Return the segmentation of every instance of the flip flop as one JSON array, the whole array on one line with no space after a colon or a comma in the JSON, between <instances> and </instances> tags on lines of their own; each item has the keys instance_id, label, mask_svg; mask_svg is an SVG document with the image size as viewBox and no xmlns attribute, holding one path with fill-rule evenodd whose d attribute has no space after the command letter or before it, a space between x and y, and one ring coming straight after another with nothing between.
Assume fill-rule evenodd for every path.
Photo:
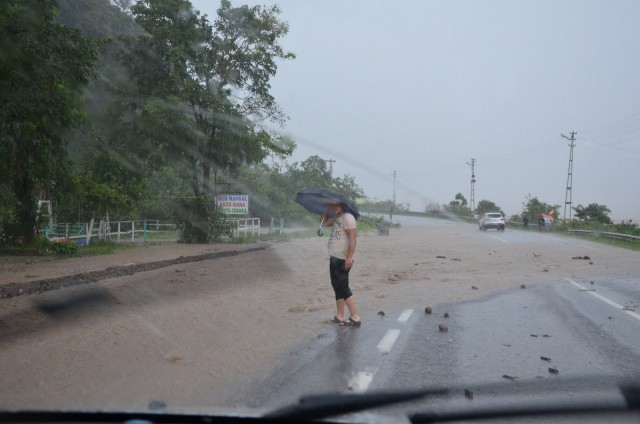
<instances>
[{"instance_id":1,"label":"flip flop","mask_svg":"<svg viewBox=\"0 0 640 424\"><path fill-rule=\"evenodd\" d=\"M346 325L347 323L347 321L343 321L339 320L335 315L334 317L331 321L331 322L342 325Z\"/></svg>"},{"instance_id":2,"label":"flip flop","mask_svg":"<svg viewBox=\"0 0 640 424\"><path fill-rule=\"evenodd\" d=\"M351 318L349 318L349 320L346 325L358 327L362 326L361 325L361 321L356 321Z\"/></svg>"}]
</instances>

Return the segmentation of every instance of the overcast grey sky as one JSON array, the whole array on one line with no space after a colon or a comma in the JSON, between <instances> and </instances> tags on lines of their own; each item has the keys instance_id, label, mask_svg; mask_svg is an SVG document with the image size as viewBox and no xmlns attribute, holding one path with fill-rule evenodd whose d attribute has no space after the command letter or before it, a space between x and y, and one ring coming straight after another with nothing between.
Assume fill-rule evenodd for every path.
<instances>
[{"instance_id":1,"label":"overcast grey sky","mask_svg":"<svg viewBox=\"0 0 640 424\"><path fill-rule=\"evenodd\" d=\"M281 44L298 58L280 64L271 92L290 118L284 130L299 146L290 161L301 161L312 155L334 160L334 176L353 175L367 196L391 200L394 189L393 171L397 172L395 188L397 202L421 212L429 202L448 203L458 191L470 199L471 158L476 159L475 201L492 200L509 215L520 212L526 195L536 196L542 201L564 207L570 143L559 135L577 132L573 174L573 205L606 204L612 211L611 218L640 220L640 0L447 1L316 0L232 1L234 5L278 4L282 10L281 19L288 22L291 30ZM212 22L220 2L213 0L191 0L195 8L209 15Z\"/></svg>"}]
</instances>

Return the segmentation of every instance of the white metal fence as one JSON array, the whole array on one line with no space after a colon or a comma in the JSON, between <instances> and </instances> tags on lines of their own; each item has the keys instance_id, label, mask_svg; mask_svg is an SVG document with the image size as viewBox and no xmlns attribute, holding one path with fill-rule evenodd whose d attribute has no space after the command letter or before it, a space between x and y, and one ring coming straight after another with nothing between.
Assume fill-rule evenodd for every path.
<instances>
[{"instance_id":1,"label":"white metal fence","mask_svg":"<svg viewBox=\"0 0 640 424\"><path fill-rule=\"evenodd\" d=\"M88 223L78 223L74 224L68 223L55 224L48 227L44 231L46 236L52 240L75 240L78 246L89 244L91 240L106 240L116 242L129 242L133 243L137 242L158 241L176 241L178 236L175 224L171 223L165 223L155 220L137 220L108 222L102 220L97 223L93 220Z\"/></svg>"},{"instance_id":2,"label":"white metal fence","mask_svg":"<svg viewBox=\"0 0 640 424\"><path fill-rule=\"evenodd\" d=\"M261 235L260 218L234 218L230 220L236 224L232 234L236 237L240 237L241 234L245 236L251 234L252 236Z\"/></svg>"},{"instance_id":3,"label":"white metal fence","mask_svg":"<svg viewBox=\"0 0 640 424\"><path fill-rule=\"evenodd\" d=\"M179 235L175 224L152 220L134 220L110 222L102 220L98 222L92 220L88 223L67 223L53 224L44 230L46 237L53 241L64 240L74 240L78 246L87 245L92 240L105 240L115 242L129 242L133 243L155 241L177 241ZM261 235L261 225L260 218L232 218L228 220L234 223L233 236L237 237L250 235L255 236Z\"/></svg>"}]
</instances>

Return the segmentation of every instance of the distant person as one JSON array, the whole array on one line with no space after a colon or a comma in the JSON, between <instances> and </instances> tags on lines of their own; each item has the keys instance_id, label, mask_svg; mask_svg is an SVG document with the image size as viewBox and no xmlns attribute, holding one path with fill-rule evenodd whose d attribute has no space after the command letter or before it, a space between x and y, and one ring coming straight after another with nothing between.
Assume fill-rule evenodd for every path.
<instances>
[{"instance_id":1,"label":"distant person","mask_svg":"<svg viewBox=\"0 0 640 424\"><path fill-rule=\"evenodd\" d=\"M545 220L543 216L541 215L539 215L537 219L538 225L538 227L539 231L543 231L545 226Z\"/></svg>"},{"instance_id":2,"label":"distant person","mask_svg":"<svg viewBox=\"0 0 640 424\"><path fill-rule=\"evenodd\" d=\"M332 321L341 325L361 326L361 321L355 303L354 297L349 287L349 273L353 265L357 237L355 217L350 212L346 212L343 203L334 203L329 206L333 212L333 216L329 216L329 208L325 209L323 216L323 226L332 228L332 232L328 242L328 250L330 257L330 277L336 300L336 315ZM350 318L346 321L345 312L345 304L349 310Z\"/></svg>"},{"instance_id":3,"label":"distant person","mask_svg":"<svg viewBox=\"0 0 640 424\"><path fill-rule=\"evenodd\" d=\"M528 230L529 220L528 216L524 216L523 221L524 229L527 230Z\"/></svg>"}]
</instances>

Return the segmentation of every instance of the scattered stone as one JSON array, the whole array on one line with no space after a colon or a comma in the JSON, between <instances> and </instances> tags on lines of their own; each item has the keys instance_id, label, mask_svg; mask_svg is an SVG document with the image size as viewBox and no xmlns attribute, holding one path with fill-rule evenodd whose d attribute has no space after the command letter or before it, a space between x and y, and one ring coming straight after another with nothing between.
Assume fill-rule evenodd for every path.
<instances>
[{"instance_id":1,"label":"scattered stone","mask_svg":"<svg viewBox=\"0 0 640 424\"><path fill-rule=\"evenodd\" d=\"M428 306L426 307L425 308L425 314L429 315L432 314L432 308Z\"/></svg>"},{"instance_id":2,"label":"scattered stone","mask_svg":"<svg viewBox=\"0 0 640 424\"><path fill-rule=\"evenodd\" d=\"M555 368L548 368L549 373L556 375L560 374L559 373L559 370Z\"/></svg>"},{"instance_id":3,"label":"scattered stone","mask_svg":"<svg viewBox=\"0 0 640 424\"><path fill-rule=\"evenodd\" d=\"M441 259L446 259L446 256L442 256L438 255L440 256L436 256L436 258Z\"/></svg>"},{"instance_id":4,"label":"scattered stone","mask_svg":"<svg viewBox=\"0 0 640 424\"><path fill-rule=\"evenodd\" d=\"M503 346L510 347L511 347L511 344L503 344Z\"/></svg>"},{"instance_id":5,"label":"scattered stone","mask_svg":"<svg viewBox=\"0 0 640 424\"><path fill-rule=\"evenodd\" d=\"M449 313L447 312L445 312L443 316L445 318L449 318Z\"/></svg>"},{"instance_id":6,"label":"scattered stone","mask_svg":"<svg viewBox=\"0 0 640 424\"><path fill-rule=\"evenodd\" d=\"M523 283L520 287L522 288L520 289L526 289L526 285L524 284Z\"/></svg>"},{"instance_id":7,"label":"scattered stone","mask_svg":"<svg viewBox=\"0 0 640 424\"><path fill-rule=\"evenodd\" d=\"M551 359L547 357L541 356L540 359L547 362L551 362Z\"/></svg>"},{"instance_id":8,"label":"scattered stone","mask_svg":"<svg viewBox=\"0 0 640 424\"><path fill-rule=\"evenodd\" d=\"M457 258L453 258L450 260L455 261L461 261L461 259Z\"/></svg>"},{"instance_id":9,"label":"scattered stone","mask_svg":"<svg viewBox=\"0 0 640 424\"><path fill-rule=\"evenodd\" d=\"M470 287L474 290L478 290L478 287L474 286Z\"/></svg>"},{"instance_id":10,"label":"scattered stone","mask_svg":"<svg viewBox=\"0 0 640 424\"><path fill-rule=\"evenodd\" d=\"M540 271L543 272L549 272L549 269L548 268L544 268Z\"/></svg>"},{"instance_id":11,"label":"scattered stone","mask_svg":"<svg viewBox=\"0 0 640 424\"><path fill-rule=\"evenodd\" d=\"M184 359L182 356L178 355L166 355L165 358L168 362L172 362L174 363L180 361Z\"/></svg>"},{"instance_id":12,"label":"scattered stone","mask_svg":"<svg viewBox=\"0 0 640 424\"><path fill-rule=\"evenodd\" d=\"M444 324L439 324L439 326L438 327L440 332L448 332L448 327Z\"/></svg>"},{"instance_id":13,"label":"scattered stone","mask_svg":"<svg viewBox=\"0 0 640 424\"><path fill-rule=\"evenodd\" d=\"M594 285L594 281L591 281L590 284L593 285Z\"/></svg>"},{"instance_id":14,"label":"scattered stone","mask_svg":"<svg viewBox=\"0 0 640 424\"><path fill-rule=\"evenodd\" d=\"M539 253L533 252L533 256L535 257L539 257L543 254L541 253Z\"/></svg>"},{"instance_id":15,"label":"scattered stone","mask_svg":"<svg viewBox=\"0 0 640 424\"><path fill-rule=\"evenodd\" d=\"M572 259L585 260L590 260L590 257L585 255L586 256L580 256L572 257Z\"/></svg>"},{"instance_id":16,"label":"scattered stone","mask_svg":"<svg viewBox=\"0 0 640 424\"><path fill-rule=\"evenodd\" d=\"M504 378L512 381L516 381L519 377L515 376L507 375L506 374L502 376Z\"/></svg>"},{"instance_id":17,"label":"scattered stone","mask_svg":"<svg viewBox=\"0 0 640 424\"><path fill-rule=\"evenodd\" d=\"M589 264L592 265L593 265L593 262L590 261Z\"/></svg>"},{"instance_id":18,"label":"scattered stone","mask_svg":"<svg viewBox=\"0 0 640 424\"><path fill-rule=\"evenodd\" d=\"M385 312L383 311L379 311L377 314L377 315L384 316L385 316Z\"/></svg>"},{"instance_id":19,"label":"scattered stone","mask_svg":"<svg viewBox=\"0 0 640 424\"><path fill-rule=\"evenodd\" d=\"M474 395L475 394L471 391L467 389L464 390L465 397L471 400L473 399Z\"/></svg>"},{"instance_id":20,"label":"scattered stone","mask_svg":"<svg viewBox=\"0 0 640 424\"><path fill-rule=\"evenodd\" d=\"M551 336L547 334L543 334L543 336L541 337L547 338L551 337Z\"/></svg>"},{"instance_id":21,"label":"scattered stone","mask_svg":"<svg viewBox=\"0 0 640 424\"><path fill-rule=\"evenodd\" d=\"M533 337L537 338L539 336L536 334L530 334L531 337Z\"/></svg>"}]
</instances>

